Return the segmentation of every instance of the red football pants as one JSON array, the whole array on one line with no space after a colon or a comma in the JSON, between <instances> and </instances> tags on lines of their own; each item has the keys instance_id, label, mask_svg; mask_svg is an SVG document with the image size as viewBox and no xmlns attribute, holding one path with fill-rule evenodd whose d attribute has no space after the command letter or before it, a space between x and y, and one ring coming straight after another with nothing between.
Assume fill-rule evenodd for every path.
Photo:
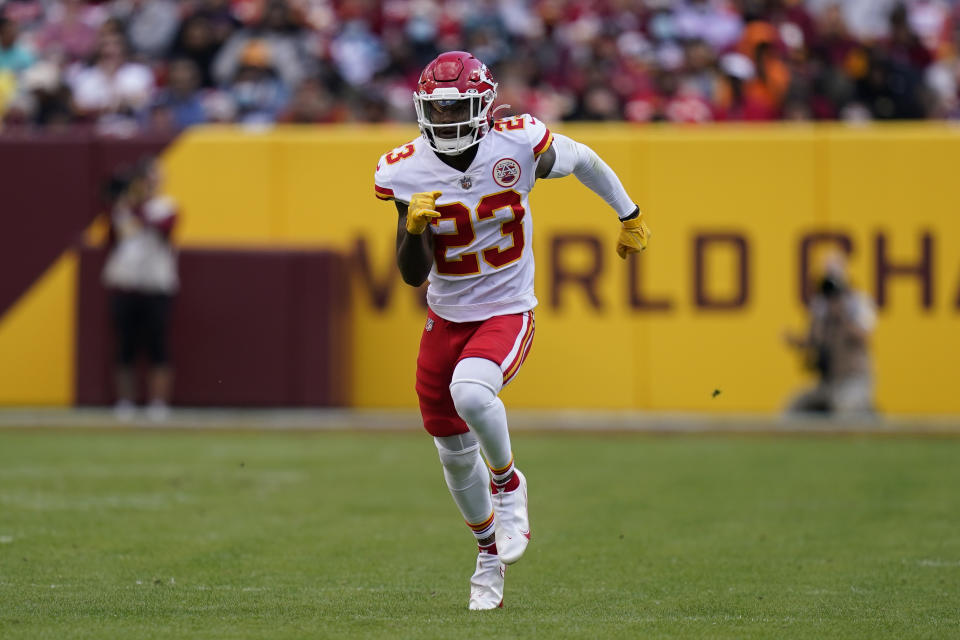
<instances>
[{"instance_id":1,"label":"red football pants","mask_svg":"<svg viewBox=\"0 0 960 640\"><path fill-rule=\"evenodd\" d=\"M496 316L483 321L462 323L450 322L429 311L426 326L422 334L417 364L416 387L424 426L428 433L437 437L456 435L468 432L468 427L456 411L449 387L455 367L460 360L467 358L483 358L497 363L501 367L504 387L515 377L531 348L535 329L533 312Z\"/></svg>"}]
</instances>

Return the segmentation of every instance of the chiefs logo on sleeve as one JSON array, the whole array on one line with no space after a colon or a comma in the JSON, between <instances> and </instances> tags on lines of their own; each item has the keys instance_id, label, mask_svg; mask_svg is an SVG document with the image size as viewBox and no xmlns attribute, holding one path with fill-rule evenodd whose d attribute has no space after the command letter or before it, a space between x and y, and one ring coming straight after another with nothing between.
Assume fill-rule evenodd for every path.
<instances>
[{"instance_id":1,"label":"chiefs logo on sleeve","mask_svg":"<svg viewBox=\"0 0 960 640\"><path fill-rule=\"evenodd\" d=\"M493 167L492 173L494 181L499 185L503 187L511 187L519 181L521 174L521 169L519 163L511 158L503 158L496 162Z\"/></svg>"}]
</instances>

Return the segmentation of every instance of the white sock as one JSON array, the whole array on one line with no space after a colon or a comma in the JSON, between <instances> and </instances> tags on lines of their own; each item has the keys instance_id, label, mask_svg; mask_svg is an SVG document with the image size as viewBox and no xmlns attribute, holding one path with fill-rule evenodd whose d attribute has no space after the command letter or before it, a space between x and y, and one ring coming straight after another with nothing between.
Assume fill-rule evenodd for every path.
<instances>
[{"instance_id":1,"label":"white sock","mask_svg":"<svg viewBox=\"0 0 960 640\"><path fill-rule=\"evenodd\" d=\"M512 472L513 459L506 415L504 404L497 395L502 387L502 372L497 364L492 361L481 358L466 358L458 363L453 373L450 390L458 414L468 425L479 442L490 468L507 475Z\"/></svg>"}]
</instances>

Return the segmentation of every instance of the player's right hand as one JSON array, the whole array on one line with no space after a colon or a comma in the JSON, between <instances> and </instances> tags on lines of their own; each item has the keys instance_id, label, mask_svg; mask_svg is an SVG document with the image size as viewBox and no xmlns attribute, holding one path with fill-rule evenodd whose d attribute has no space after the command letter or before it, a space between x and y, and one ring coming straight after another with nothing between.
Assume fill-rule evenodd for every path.
<instances>
[{"instance_id":1,"label":"player's right hand","mask_svg":"<svg viewBox=\"0 0 960 640\"><path fill-rule=\"evenodd\" d=\"M415 235L421 235L429 224L432 219L441 217L441 214L434 210L436 205L436 199L442 195L440 191L416 193L412 195L408 206L406 222L406 229L408 233Z\"/></svg>"}]
</instances>

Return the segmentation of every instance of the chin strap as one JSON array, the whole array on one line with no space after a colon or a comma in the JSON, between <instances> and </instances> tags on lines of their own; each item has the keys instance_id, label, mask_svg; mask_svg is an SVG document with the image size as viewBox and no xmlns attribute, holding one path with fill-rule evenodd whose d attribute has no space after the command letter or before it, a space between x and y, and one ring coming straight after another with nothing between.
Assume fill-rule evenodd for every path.
<instances>
[{"instance_id":1,"label":"chin strap","mask_svg":"<svg viewBox=\"0 0 960 640\"><path fill-rule=\"evenodd\" d=\"M491 119L496 120L496 116L497 112L503 109L510 109L511 105L507 104L501 104L492 110L491 115Z\"/></svg>"}]
</instances>

